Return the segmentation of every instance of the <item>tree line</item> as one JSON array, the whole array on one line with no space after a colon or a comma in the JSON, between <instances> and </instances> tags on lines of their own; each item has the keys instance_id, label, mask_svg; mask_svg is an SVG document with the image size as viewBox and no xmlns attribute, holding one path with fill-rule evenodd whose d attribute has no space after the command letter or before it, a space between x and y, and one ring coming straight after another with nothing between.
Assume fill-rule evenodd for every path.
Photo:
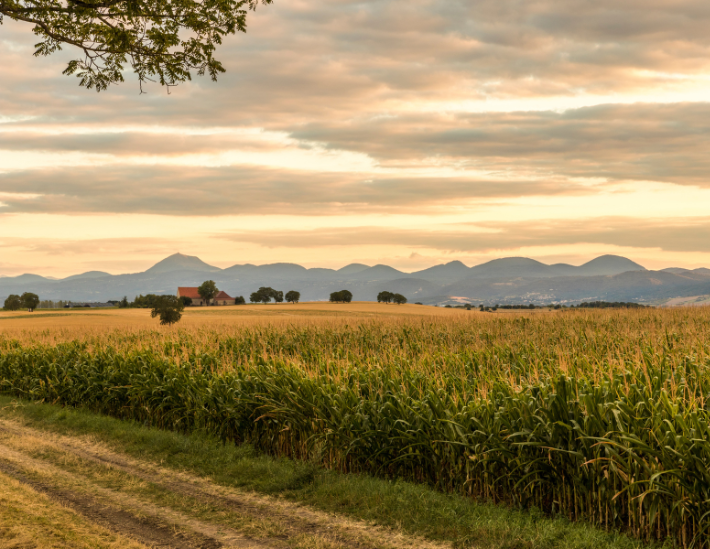
<instances>
[{"instance_id":1,"label":"tree line","mask_svg":"<svg viewBox=\"0 0 710 549\"><path fill-rule=\"evenodd\" d=\"M340 290L342 291L337 291L330 294L329 301L335 303L339 302L346 303L351 303L353 295L349 290Z\"/></svg>"},{"instance_id":2,"label":"tree line","mask_svg":"<svg viewBox=\"0 0 710 549\"><path fill-rule=\"evenodd\" d=\"M407 298L402 295L398 293L394 293L387 291L383 291L378 294L377 299L377 303L384 303L407 304Z\"/></svg>"},{"instance_id":3,"label":"tree line","mask_svg":"<svg viewBox=\"0 0 710 549\"><path fill-rule=\"evenodd\" d=\"M632 302L616 302L596 301L591 302L584 302L577 304L575 308L646 308L650 306ZM572 307L575 307L573 304Z\"/></svg>"},{"instance_id":4,"label":"tree line","mask_svg":"<svg viewBox=\"0 0 710 549\"><path fill-rule=\"evenodd\" d=\"M26 292L21 295L11 294L5 300L3 308L4 310L15 311L22 309L26 309L30 312L33 312L40 302L38 295L30 292Z\"/></svg>"},{"instance_id":5,"label":"tree line","mask_svg":"<svg viewBox=\"0 0 710 549\"><path fill-rule=\"evenodd\" d=\"M293 290L288 291L284 296L284 291L277 291L270 287L261 287L250 295L250 301L253 303L269 303L272 299L277 303L281 303L285 300L290 303L298 303L300 300L300 292Z\"/></svg>"}]
</instances>

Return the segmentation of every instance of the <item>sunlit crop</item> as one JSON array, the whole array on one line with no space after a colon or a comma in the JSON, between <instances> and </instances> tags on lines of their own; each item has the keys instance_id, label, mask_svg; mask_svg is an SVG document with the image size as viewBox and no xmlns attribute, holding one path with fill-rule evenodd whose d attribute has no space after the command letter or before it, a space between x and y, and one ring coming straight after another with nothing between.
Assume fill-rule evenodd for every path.
<instances>
[{"instance_id":1,"label":"sunlit crop","mask_svg":"<svg viewBox=\"0 0 710 549\"><path fill-rule=\"evenodd\" d=\"M120 330L74 337L49 333L0 338L0 383L3 391L26 397L75 405L171 429L205 429L227 440L251 443L268 453L317 460L331 468L425 482L445 490L593 522L607 528L623 528L644 539L669 537L681 546L707 547L710 534L710 309L580 311L545 314L473 314L450 317L329 320L167 330Z\"/></svg>"}]
</instances>

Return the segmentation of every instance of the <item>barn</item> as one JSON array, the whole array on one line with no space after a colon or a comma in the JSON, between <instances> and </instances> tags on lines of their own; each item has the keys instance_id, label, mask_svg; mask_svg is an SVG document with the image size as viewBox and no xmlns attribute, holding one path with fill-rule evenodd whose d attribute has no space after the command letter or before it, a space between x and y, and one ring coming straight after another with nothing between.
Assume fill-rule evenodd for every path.
<instances>
[{"instance_id":1,"label":"barn","mask_svg":"<svg viewBox=\"0 0 710 549\"><path fill-rule=\"evenodd\" d=\"M198 287L178 287L177 294L177 298L188 297L192 300L192 306L202 306L206 305L205 301L199 294ZM235 305L235 298L231 297L224 291L219 291L215 298L211 301L211 305Z\"/></svg>"}]
</instances>

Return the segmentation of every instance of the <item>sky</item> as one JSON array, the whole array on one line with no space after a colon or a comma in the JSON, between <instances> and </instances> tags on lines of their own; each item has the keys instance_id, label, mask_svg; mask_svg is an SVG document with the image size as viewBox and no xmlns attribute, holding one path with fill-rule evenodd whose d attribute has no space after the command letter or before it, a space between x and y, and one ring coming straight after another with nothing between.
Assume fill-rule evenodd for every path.
<instances>
[{"instance_id":1,"label":"sky","mask_svg":"<svg viewBox=\"0 0 710 549\"><path fill-rule=\"evenodd\" d=\"M249 14L247 33L229 37L215 55L228 71L215 83L202 76L170 90L148 84L143 95L129 67L123 84L100 93L79 87L77 77L61 75L68 61L79 55L69 47L47 58L32 57L36 40L29 24L5 20L0 30L0 277L33 272L58 277L96 269L116 273L141 271L174 252L195 255L216 266L289 262L337 269L351 262L384 263L409 272L456 259L472 266L498 257L527 256L546 262L581 264L601 254L621 254L649 268L710 266L710 4L707 0L278 0Z\"/></svg>"}]
</instances>

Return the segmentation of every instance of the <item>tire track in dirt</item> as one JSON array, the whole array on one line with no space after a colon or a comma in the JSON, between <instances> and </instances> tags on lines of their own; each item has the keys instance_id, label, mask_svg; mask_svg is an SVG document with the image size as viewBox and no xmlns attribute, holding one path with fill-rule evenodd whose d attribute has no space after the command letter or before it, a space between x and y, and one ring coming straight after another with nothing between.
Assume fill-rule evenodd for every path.
<instances>
[{"instance_id":1,"label":"tire track in dirt","mask_svg":"<svg viewBox=\"0 0 710 549\"><path fill-rule=\"evenodd\" d=\"M89 483L79 476L15 450L0 442L0 471L35 490L44 494L53 500L70 508L87 519L115 532L152 547L179 549L214 549L225 547L236 549L285 549L285 543L279 539L248 539L239 531L199 520L168 508L162 508L121 492L108 489ZM52 483L33 479L38 473L76 487L81 486L83 490L57 487ZM89 495L87 491L93 491L95 495Z\"/></svg>"},{"instance_id":2,"label":"tire track in dirt","mask_svg":"<svg viewBox=\"0 0 710 549\"><path fill-rule=\"evenodd\" d=\"M107 529L138 541L151 547L181 549L217 549L223 547L223 544L214 539L196 534L189 538L152 518L139 518L125 511L104 505L87 496L59 489L48 484L30 479L17 469L4 460L0 460L0 471L36 491L44 494L54 501L73 510L89 520Z\"/></svg>"},{"instance_id":3,"label":"tire track in dirt","mask_svg":"<svg viewBox=\"0 0 710 549\"><path fill-rule=\"evenodd\" d=\"M449 544L433 542L359 521L322 512L297 504L244 492L215 484L208 479L162 467L150 462L140 461L113 451L100 444L93 443L77 438L69 437L32 429L14 421L0 419L0 429L19 437L34 437L43 445L108 468L112 468L175 493L212 505L216 504L241 515L257 519L268 519L279 523L288 537L305 536L314 536L331 542L341 549L370 549L384 547L394 549L439 549L450 548ZM284 546L283 539L259 540L260 544L254 544L249 547Z\"/></svg>"}]
</instances>

